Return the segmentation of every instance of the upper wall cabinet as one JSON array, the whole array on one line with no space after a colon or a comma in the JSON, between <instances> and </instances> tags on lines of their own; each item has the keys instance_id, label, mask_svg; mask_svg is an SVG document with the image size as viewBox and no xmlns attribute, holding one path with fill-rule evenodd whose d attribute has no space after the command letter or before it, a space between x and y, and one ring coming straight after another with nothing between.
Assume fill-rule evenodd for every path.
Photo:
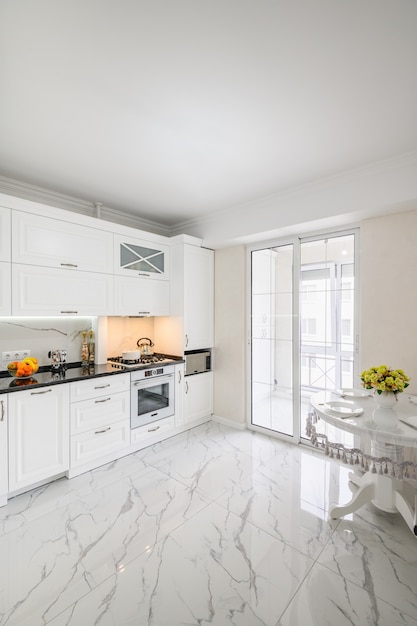
<instances>
[{"instance_id":1,"label":"upper wall cabinet","mask_svg":"<svg viewBox=\"0 0 417 626\"><path fill-rule=\"evenodd\" d=\"M168 316L170 313L170 286L168 281L154 281L132 277L116 277L114 287L115 296L114 315L151 316Z\"/></svg>"},{"instance_id":2,"label":"upper wall cabinet","mask_svg":"<svg viewBox=\"0 0 417 626\"><path fill-rule=\"evenodd\" d=\"M0 261L4 261L11 262L11 213L10 209L4 207L0 207Z\"/></svg>"},{"instance_id":3,"label":"upper wall cabinet","mask_svg":"<svg viewBox=\"0 0 417 626\"><path fill-rule=\"evenodd\" d=\"M212 347L214 342L214 254L212 250L185 244L184 255L184 325L185 335L184 340L185 350L197 349L207 347Z\"/></svg>"},{"instance_id":4,"label":"upper wall cabinet","mask_svg":"<svg viewBox=\"0 0 417 626\"><path fill-rule=\"evenodd\" d=\"M113 276L102 273L93 272L67 271L61 269L19 264L12 264L12 314L17 316L80 315L113 315Z\"/></svg>"},{"instance_id":5,"label":"upper wall cabinet","mask_svg":"<svg viewBox=\"0 0 417 626\"><path fill-rule=\"evenodd\" d=\"M105 273L113 274L113 234L102 230L79 225L73 223L18 211L13 211L12 220L12 261L16 263Z\"/></svg>"},{"instance_id":6,"label":"upper wall cabinet","mask_svg":"<svg viewBox=\"0 0 417 626\"><path fill-rule=\"evenodd\" d=\"M214 254L212 250L193 245L181 243L172 247L172 254L173 274L171 282L171 315L183 319L183 351L213 347L214 341Z\"/></svg>"},{"instance_id":7,"label":"upper wall cabinet","mask_svg":"<svg viewBox=\"0 0 417 626\"><path fill-rule=\"evenodd\" d=\"M11 315L11 263L0 262L0 316L7 316Z\"/></svg>"},{"instance_id":8,"label":"upper wall cabinet","mask_svg":"<svg viewBox=\"0 0 417 626\"><path fill-rule=\"evenodd\" d=\"M169 280L169 247L148 241L115 235L114 240L115 244L114 255L115 261L114 270L118 275L163 280Z\"/></svg>"}]
</instances>

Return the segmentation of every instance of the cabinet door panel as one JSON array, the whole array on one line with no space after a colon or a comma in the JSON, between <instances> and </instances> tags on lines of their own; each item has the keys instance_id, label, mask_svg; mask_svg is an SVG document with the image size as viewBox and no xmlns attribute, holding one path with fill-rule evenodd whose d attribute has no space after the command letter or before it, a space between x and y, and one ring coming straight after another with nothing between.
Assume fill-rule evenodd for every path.
<instances>
[{"instance_id":1,"label":"cabinet door panel","mask_svg":"<svg viewBox=\"0 0 417 626\"><path fill-rule=\"evenodd\" d=\"M13 229L13 262L60 268L74 269L112 274L113 270L113 237L112 233L51 218L14 211L12 219Z\"/></svg>"},{"instance_id":2,"label":"cabinet door panel","mask_svg":"<svg viewBox=\"0 0 417 626\"><path fill-rule=\"evenodd\" d=\"M71 436L94 429L101 429L103 424L109 424L117 422L123 419L130 420L130 392L116 394L110 395L71 404Z\"/></svg>"},{"instance_id":3,"label":"cabinet door panel","mask_svg":"<svg viewBox=\"0 0 417 626\"><path fill-rule=\"evenodd\" d=\"M0 262L0 315L5 316L11 315L11 263Z\"/></svg>"},{"instance_id":4,"label":"cabinet door panel","mask_svg":"<svg viewBox=\"0 0 417 626\"><path fill-rule=\"evenodd\" d=\"M129 275L135 277L142 277L159 280L169 280L169 246L163 245L150 241L128 238L117 235L115 235L114 242L114 254L115 262L114 269L115 273L124 276Z\"/></svg>"},{"instance_id":5,"label":"cabinet door panel","mask_svg":"<svg viewBox=\"0 0 417 626\"><path fill-rule=\"evenodd\" d=\"M11 210L4 207L0 207L0 261L11 262Z\"/></svg>"},{"instance_id":6,"label":"cabinet door panel","mask_svg":"<svg viewBox=\"0 0 417 626\"><path fill-rule=\"evenodd\" d=\"M131 444L138 444L149 445L151 443L162 440L172 432L174 428L174 416L137 428L131 430Z\"/></svg>"},{"instance_id":7,"label":"cabinet door panel","mask_svg":"<svg viewBox=\"0 0 417 626\"><path fill-rule=\"evenodd\" d=\"M67 385L58 385L30 391L21 391L11 394L9 398L9 492L23 488L65 472L69 466L69 394Z\"/></svg>"},{"instance_id":8,"label":"cabinet door panel","mask_svg":"<svg viewBox=\"0 0 417 626\"><path fill-rule=\"evenodd\" d=\"M8 434L7 430L8 418L7 404L8 396L5 394L1 394L0 397L0 500L8 491Z\"/></svg>"},{"instance_id":9,"label":"cabinet door panel","mask_svg":"<svg viewBox=\"0 0 417 626\"><path fill-rule=\"evenodd\" d=\"M106 274L83 272L74 272L60 269L14 264L12 270L12 282L13 286L12 299L12 315L63 315L67 314L90 315L108 315L113 313L113 277Z\"/></svg>"},{"instance_id":10,"label":"cabinet door panel","mask_svg":"<svg viewBox=\"0 0 417 626\"><path fill-rule=\"evenodd\" d=\"M130 373L122 373L120 374L114 374L107 376L98 377L91 379L70 383L70 398L72 403L126 391L130 391Z\"/></svg>"},{"instance_id":11,"label":"cabinet door panel","mask_svg":"<svg viewBox=\"0 0 417 626\"><path fill-rule=\"evenodd\" d=\"M185 407L184 414L186 423L213 414L213 377L212 372L208 372L185 377L185 386L184 403Z\"/></svg>"},{"instance_id":12,"label":"cabinet door panel","mask_svg":"<svg viewBox=\"0 0 417 626\"><path fill-rule=\"evenodd\" d=\"M184 309L185 343L185 349L188 350L213 347L214 295L213 279L214 273L214 258L213 251L188 245L184 249L184 277L185 285L184 294L185 298Z\"/></svg>"},{"instance_id":13,"label":"cabinet door panel","mask_svg":"<svg viewBox=\"0 0 417 626\"><path fill-rule=\"evenodd\" d=\"M133 315L156 316L165 316L169 315L169 281L155 281L144 278L119 277L115 277L115 315Z\"/></svg>"},{"instance_id":14,"label":"cabinet door panel","mask_svg":"<svg viewBox=\"0 0 417 626\"><path fill-rule=\"evenodd\" d=\"M123 420L116 423L107 424L94 431L87 432L71 437L71 469L96 461L102 458L107 458L109 455L117 457L116 453L126 448L130 442L130 424L129 420Z\"/></svg>"},{"instance_id":15,"label":"cabinet door panel","mask_svg":"<svg viewBox=\"0 0 417 626\"><path fill-rule=\"evenodd\" d=\"M182 426L184 422L184 381L186 380L184 377L184 372L185 368L184 364L179 364L175 366L175 426Z\"/></svg>"}]
</instances>

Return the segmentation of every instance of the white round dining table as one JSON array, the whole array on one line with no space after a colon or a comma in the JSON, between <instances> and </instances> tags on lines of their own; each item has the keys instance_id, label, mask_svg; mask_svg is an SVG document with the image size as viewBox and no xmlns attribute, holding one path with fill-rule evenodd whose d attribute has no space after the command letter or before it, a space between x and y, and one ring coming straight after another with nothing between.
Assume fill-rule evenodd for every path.
<instances>
[{"instance_id":1,"label":"white round dining table","mask_svg":"<svg viewBox=\"0 0 417 626\"><path fill-rule=\"evenodd\" d=\"M310 400L314 411L315 425L310 424L310 436L313 443L324 448L329 456L339 458L353 465L353 471L349 473L349 479L357 488L350 502L330 508L330 518L338 519L370 502L379 509L388 513L400 513L413 533L417 536L417 396L411 396L404 393L397 395L397 400L393 409L383 409L378 407L373 395L363 390L350 389L346 390L318 392L312 395ZM316 420L322 420L338 430L351 433L354 437L355 445L349 447L320 433L320 422Z\"/></svg>"}]
</instances>

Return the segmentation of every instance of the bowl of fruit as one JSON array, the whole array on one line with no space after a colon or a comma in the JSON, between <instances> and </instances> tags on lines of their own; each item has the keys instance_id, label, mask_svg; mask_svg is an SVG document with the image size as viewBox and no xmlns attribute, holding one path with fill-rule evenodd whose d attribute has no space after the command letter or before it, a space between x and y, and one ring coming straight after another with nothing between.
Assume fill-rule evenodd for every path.
<instances>
[{"instance_id":1,"label":"bowl of fruit","mask_svg":"<svg viewBox=\"0 0 417 626\"><path fill-rule=\"evenodd\" d=\"M20 379L26 379L30 378L38 371L39 367L37 358L33 357L28 357L20 361L14 361L8 364L7 368L9 373L13 378Z\"/></svg>"}]
</instances>

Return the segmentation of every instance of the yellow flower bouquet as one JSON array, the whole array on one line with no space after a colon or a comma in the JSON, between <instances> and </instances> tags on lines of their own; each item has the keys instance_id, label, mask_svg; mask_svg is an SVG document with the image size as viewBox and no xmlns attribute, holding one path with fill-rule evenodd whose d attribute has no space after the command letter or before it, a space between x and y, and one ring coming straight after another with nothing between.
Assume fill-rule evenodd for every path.
<instances>
[{"instance_id":1,"label":"yellow flower bouquet","mask_svg":"<svg viewBox=\"0 0 417 626\"><path fill-rule=\"evenodd\" d=\"M392 392L396 394L403 392L409 385L410 378L400 369L394 370L385 365L381 365L363 371L361 375L362 386L366 389L374 389L378 394L382 394L384 392Z\"/></svg>"}]
</instances>

